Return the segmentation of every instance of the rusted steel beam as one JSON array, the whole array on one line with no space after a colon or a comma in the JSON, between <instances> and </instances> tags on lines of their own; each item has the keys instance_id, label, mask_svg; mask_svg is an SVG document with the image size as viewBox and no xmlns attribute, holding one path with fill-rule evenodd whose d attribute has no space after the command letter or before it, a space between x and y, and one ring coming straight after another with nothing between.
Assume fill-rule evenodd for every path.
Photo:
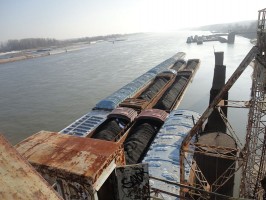
<instances>
[{"instance_id":1,"label":"rusted steel beam","mask_svg":"<svg viewBox=\"0 0 266 200\"><path fill-rule=\"evenodd\" d=\"M57 200L62 199L53 189L34 169L16 150L16 149L12 147L4 137L0 133L0 178L0 199L38 199Z\"/></svg>"},{"instance_id":2,"label":"rusted steel beam","mask_svg":"<svg viewBox=\"0 0 266 200\"><path fill-rule=\"evenodd\" d=\"M45 131L41 131L16 145L17 150L43 175L48 174L54 177L64 177L64 179L76 181L81 184L90 185L99 188L99 178L110 169L108 174L111 174L112 166L117 166L124 165L125 163L124 153L121 144L113 142L89 138L84 138Z\"/></svg>"},{"instance_id":3,"label":"rusted steel beam","mask_svg":"<svg viewBox=\"0 0 266 200\"><path fill-rule=\"evenodd\" d=\"M183 145L186 146L191 139L197 132L201 127L204 122L205 122L212 112L216 106L221 100L225 92L228 92L233 85L243 72L258 52L258 48L257 47L253 47L246 56L235 71L227 82L223 87L219 93L215 98L213 101L205 111L197 122L195 126L194 126L186 137L183 141Z\"/></svg>"},{"instance_id":4,"label":"rusted steel beam","mask_svg":"<svg viewBox=\"0 0 266 200\"><path fill-rule=\"evenodd\" d=\"M235 198L224 195L219 194L214 192L208 192L204 190L200 189L190 186L180 183L173 182L171 181L165 180L151 176L150 175L150 179L152 179L163 182L167 184L178 186L181 188L185 188L189 190L194 190L200 192L202 194L208 195L214 197L214 196L224 198L224 199L237 200L237 199L239 200L239 198ZM168 194L174 196L179 197L184 199L184 197L177 195L179 194L166 193L166 191L159 190L156 188L152 188L152 189L160 191L160 192Z\"/></svg>"},{"instance_id":5,"label":"rusted steel beam","mask_svg":"<svg viewBox=\"0 0 266 200\"><path fill-rule=\"evenodd\" d=\"M185 172L184 161L185 151L188 147L190 141L191 141L192 137L196 135L201 128L203 124L208 118L213 111L214 109L222 99L222 98L226 92L228 92L233 85L243 72L255 56L259 53L258 49L255 45L249 52L229 79L218 94L214 99L212 102L202 115L195 125L190 131L183 141L181 146L180 157L180 179L181 183L185 183Z\"/></svg>"}]
</instances>

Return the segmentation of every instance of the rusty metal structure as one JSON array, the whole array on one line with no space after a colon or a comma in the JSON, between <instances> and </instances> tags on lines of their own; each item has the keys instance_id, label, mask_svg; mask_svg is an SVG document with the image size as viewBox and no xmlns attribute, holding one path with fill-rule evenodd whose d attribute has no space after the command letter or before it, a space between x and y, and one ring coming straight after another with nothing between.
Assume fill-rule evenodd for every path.
<instances>
[{"instance_id":1,"label":"rusty metal structure","mask_svg":"<svg viewBox=\"0 0 266 200\"><path fill-rule=\"evenodd\" d=\"M220 110L217 106L220 102L225 94L232 86L252 60L258 52L257 47L253 47L230 78L229 79L219 93L212 102L202 115L198 121L195 125L191 130L183 141L181 146L180 157L180 183L189 185L189 180L186 180L185 177L184 165L186 161L186 154L191 154L195 153L202 154L219 158L225 158L234 160L236 163L240 159L234 155L240 155L241 147L240 143L237 145L237 149L226 148L212 145L204 145L204 146L193 141L192 138L202 131L202 127L215 108ZM239 168L229 168L226 172L227 176L221 175L211 186L208 182L204 176L201 170L197 165L196 161L194 159L191 165L191 173L193 181L197 183L195 186L195 190L185 191L181 191L181 195L185 196L185 193L191 197L196 199L200 196L202 198L209 199L208 192L214 192L220 188L225 182L231 178L231 177ZM205 191L207 193L198 192L198 189ZM232 166L236 166L234 162ZM194 152L195 148L197 150Z\"/></svg>"},{"instance_id":2,"label":"rusty metal structure","mask_svg":"<svg viewBox=\"0 0 266 200\"><path fill-rule=\"evenodd\" d=\"M264 9L259 11L258 23L257 38L257 44L259 53L256 59L256 62L254 67L252 88L251 93L251 98L249 114L247 132L246 139L246 143L242 152L243 154L243 169L241 183L241 195L242 197L259 199L261 194L262 189L260 182L266 174L266 160L265 156L266 150L266 92L266 53L266 9Z\"/></svg>"},{"instance_id":3,"label":"rusty metal structure","mask_svg":"<svg viewBox=\"0 0 266 200\"><path fill-rule=\"evenodd\" d=\"M158 122L162 122L163 123L166 119L168 117L168 113L165 112L165 111L157 109L147 109L143 111L138 115L137 120L146 119L158 121Z\"/></svg>"},{"instance_id":4,"label":"rusty metal structure","mask_svg":"<svg viewBox=\"0 0 266 200\"><path fill-rule=\"evenodd\" d=\"M56 192L34 169L17 151L14 147L11 146L4 137L0 133L0 177L1 175L0 184L1 184L0 191L0 199L28 199L57 200L62 199Z\"/></svg>"},{"instance_id":5,"label":"rusty metal structure","mask_svg":"<svg viewBox=\"0 0 266 200\"><path fill-rule=\"evenodd\" d=\"M266 124L266 120L265 116L266 112L265 102L266 76L265 72L266 68L266 24L265 19L266 13L266 9L259 10L257 46L253 47L243 60L215 98L183 141L181 146L180 157L180 183L191 187L183 187L180 195L184 198L188 197L194 199L218 199L222 196L216 192L237 172L242 170L240 197L256 199L262 199L262 195L263 191L260 184L261 179L265 176L266 168L265 162ZM252 87L252 93L250 102L249 117L245 144L243 146L232 129L228 120L223 113L221 107L221 103L222 97L226 94L241 75L242 73L255 57L255 63ZM201 131L208 118L215 109L217 109L226 123L227 127L227 131L236 141L236 148L231 148L208 144L204 145L193 140ZM191 165L191 177L188 179L185 178L185 169L186 155L196 153L206 155L215 158L225 158L234 161L211 185L207 180L194 159ZM220 199L232 199L233 198L224 196Z\"/></svg>"},{"instance_id":6,"label":"rusty metal structure","mask_svg":"<svg viewBox=\"0 0 266 200\"><path fill-rule=\"evenodd\" d=\"M114 169L125 164L124 152L121 144L117 143L89 138L85 138L44 131L42 131L28 138L15 146L19 153L28 160L37 171L52 185L54 185L55 188L62 197L67 200L76 199L97 199L108 193L111 196L115 196L115 189L112 189L113 186L112 181Z\"/></svg>"}]
</instances>

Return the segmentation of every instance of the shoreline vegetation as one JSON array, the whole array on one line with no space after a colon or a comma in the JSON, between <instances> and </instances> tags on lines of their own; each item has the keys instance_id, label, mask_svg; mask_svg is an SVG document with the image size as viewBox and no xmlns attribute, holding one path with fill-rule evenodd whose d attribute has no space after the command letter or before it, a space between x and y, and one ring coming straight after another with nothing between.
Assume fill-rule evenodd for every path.
<instances>
[{"instance_id":1,"label":"shoreline vegetation","mask_svg":"<svg viewBox=\"0 0 266 200\"><path fill-rule=\"evenodd\" d=\"M114 43L115 42L122 41L126 40L126 36L133 34L114 34L112 35L103 36L89 37L75 39L65 40L60 41L53 39L35 38L31 38L19 40L10 40L5 44L2 43L0 47L0 64L35 58L52 55L74 51L83 49L87 48L91 45L97 43L106 41ZM136 34L138 33L133 33Z\"/></svg>"},{"instance_id":2,"label":"shoreline vegetation","mask_svg":"<svg viewBox=\"0 0 266 200\"><path fill-rule=\"evenodd\" d=\"M12 62L29 59L47 56L74 51L90 47L88 46L94 43L88 43L86 44L82 43L78 43L80 44L66 46L64 47L55 47L44 49L41 48L28 50L14 51L4 53L0 53L0 64L2 64Z\"/></svg>"}]
</instances>

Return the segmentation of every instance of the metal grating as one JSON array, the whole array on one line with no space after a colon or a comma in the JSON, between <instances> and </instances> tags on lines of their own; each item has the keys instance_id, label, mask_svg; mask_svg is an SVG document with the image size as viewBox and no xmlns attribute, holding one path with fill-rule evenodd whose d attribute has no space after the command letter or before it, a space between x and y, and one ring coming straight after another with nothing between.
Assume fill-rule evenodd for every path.
<instances>
[{"instance_id":1,"label":"metal grating","mask_svg":"<svg viewBox=\"0 0 266 200\"><path fill-rule=\"evenodd\" d=\"M83 116L68 126L62 130L61 129L60 133L82 137L86 137L88 134L90 132L100 125L107 117L107 115L111 112L97 111L93 111Z\"/></svg>"}]
</instances>

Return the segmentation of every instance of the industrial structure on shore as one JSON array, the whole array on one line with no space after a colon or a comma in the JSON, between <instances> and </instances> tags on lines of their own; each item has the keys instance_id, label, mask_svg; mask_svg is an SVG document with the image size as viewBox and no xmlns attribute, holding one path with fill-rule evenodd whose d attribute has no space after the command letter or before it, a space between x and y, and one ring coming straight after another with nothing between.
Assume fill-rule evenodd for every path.
<instances>
[{"instance_id":1,"label":"industrial structure on shore","mask_svg":"<svg viewBox=\"0 0 266 200\"><path fill-rule=\"evenodd\" d=\"M186 43L190 44L191 43L197 43L199 45L204 43L202 42L207 42L218 41L222 43L234 44L235 38L236 33L235 32L231 32L229 33L223 33L208 35L204 35L200 36L196 35L194 37L192 36L188 37Z\"/></svg>"},{"instance_id":2,"label":"industrial structure on shore","mask_svg":"<svg viewBox=\"0 0 266 200\"><path fill-rule=\"evenodd\" d=\"M0 137L0 147L1 153L0 166L0 199L89 199L93 200L170 199L265 199L266 171L265 155L266 151L266 48L266 8L259 11L257 35L257 45L252 48L226 83L225 75L226 67L223 63L223 52L215 52L215 63L213 83L210 92L210 104L202 115L191 111L177 109L180 102L200 65L200 59L184 60L185 53L180 52L155 67L98 103L94 109L71 124L58 133L46 131L42 131L26 139L13 147L2 137ZM251 98L248 104L228 100L228 93L230 89L253 59L255 64L251 92ZM227 111L228 107L249 107L249 112L246 139L243 145L233 130L227 117ZM237 173L241 174L240 193L234 195L234 178Z\"/></svg>"}]
</instances>

